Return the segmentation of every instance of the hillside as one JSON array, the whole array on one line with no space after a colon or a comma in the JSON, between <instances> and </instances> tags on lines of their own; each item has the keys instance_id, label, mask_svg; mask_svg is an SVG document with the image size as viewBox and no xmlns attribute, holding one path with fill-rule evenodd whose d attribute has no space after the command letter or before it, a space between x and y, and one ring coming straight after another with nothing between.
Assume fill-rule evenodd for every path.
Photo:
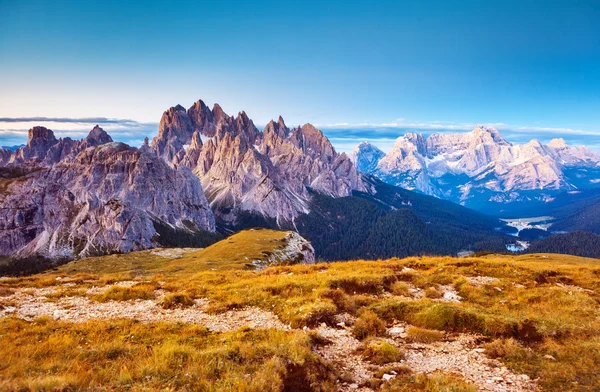
<instances>
[{"instance_id":1,"label":"hillside","mask_svg":"<svg viewBox=\"0 0 600 392\"><path fill-rule=\"evenodd\" d=\"M454 255L462 251L505 252L504 242L512 239L503 232L508 228L497 219L453 203L386 184L370 175L362 179L370 187L370 193L355 191L351 197L335 198L312 191L308 206L311 212L299 216L291 223L281 225L286 229L296 230L314 246L317 260L341 260L374 259L420 255ZM243 214L238 216L237 224L232 226L218 221L216 226L225 233L251 227L279 228L277 222L254 214Z\"/></svg>"},{"instance_id":2,"label":"hillside","mask_svg":"<svg viewBox=\"0 0 600 392\"><path fill-rule=\"evenodd\" d=\"M40 275L0 279L0 343L2 347L1 390L110 389L158 390L187 388L211 391L414 391L479 391L593 391L600 387L600 307L600 262L596 259L546 254L511 256L492 255L466 258L429 257L305 265L274 266L261 270L243 267L248 260L279 248L286 233L257 230L243 232L200 251L169 249L83 259ZM226 254L228 245L237 250Z\"/></svg>"},{"instance_id":3,"label":"hillside","mask_svg":"<svg viewBox=\"0 0 600 392\"><path fill-rule=\"evenodd\" d=\"M600 258L600 235L586 232L577 231L572 233L558 234L553 235L541 240L533 242L527 250L528 253L536 253L543 252L575 255L585 257Z\"/></svg>"},{"instance_id":4,"label":"hillside","mask_svg":"<svg viewBox=\"0 0 600 392\"><path fill-rule=\"evenodd\" d=\"M293 232L279 231L264 229L249 229L235 234L203 249L185 248L160 248L126 254L117 254L109 256L88 258L72 262L60 267L59 271L69 273L122 273L134 271L144 274L157 274L161 273L174 274L186 274L203 271L229 270L236 269L254 269L261 267L265 264L296 263L302 262L307 263L314 262L314 252L310 244Z\"/></svg>"},{"instance_id":5,"label":"hillside","mask_svg":"<svg viewBox=\"0 0 600 392\"><path fill-rule=\"evenodd\" d=\"M352 197L335 199L322 195L314 194L311 200L311 212L298 218L295 222L295 226L301 235L310 240L315 248L318 257L328 260L343 260L348 259L402 257L417 255L454 255L463 250L503 252L506 235L500 230L504 230L503 225L496 219L453 203L386 184L372 177L365 177L373 191L371 193L355 192Z\"/></svg>"}]
</instances>

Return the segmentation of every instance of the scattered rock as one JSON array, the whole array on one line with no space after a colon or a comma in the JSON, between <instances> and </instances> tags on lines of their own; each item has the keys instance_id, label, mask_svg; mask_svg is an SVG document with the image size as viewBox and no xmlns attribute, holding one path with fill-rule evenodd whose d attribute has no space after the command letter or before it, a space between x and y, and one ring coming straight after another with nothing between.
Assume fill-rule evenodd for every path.
<instances>
[{"instance_id":1,"label":"scattered rock","mask_svg":"<svg viewBox=\"0 0 600 392\"><path fill-rule=\"evenodd\" d=\"M499 279L494 277L482 276L476 276L474 277L466 277L470 284L476 286L490 285L499 282Z\"/></svg>"},{"instance_id":2,"label":"scattered rock","mask_svg":"<svg viewBox=\"0 0 600 392\"><path fill-rule=\"evenodd\" d=\"M382 377L382 378L384 381L388 381L394 378L395 376L396 375L388 374L384 374Z\"/></svg>"}]
</instances>

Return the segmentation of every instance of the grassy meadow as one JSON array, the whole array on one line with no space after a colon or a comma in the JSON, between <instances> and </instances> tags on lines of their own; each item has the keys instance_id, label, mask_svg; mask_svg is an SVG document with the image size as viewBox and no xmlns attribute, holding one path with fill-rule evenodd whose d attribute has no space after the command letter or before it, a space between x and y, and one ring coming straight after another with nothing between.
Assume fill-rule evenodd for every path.
<instances>
[{"instance_id":1,"label":"grassy meadow","mask_svg":"<svg viewBox=\"0 0 600 392\"><path fill-rule=\"evenodd\" d=\"M211 332L199 326L176 323L144 323L128 320L109 320L98 322L70 323L43 318L29 322L12 318L0 318L0 390L76 390L80 389L153 390L259 391L332 390L339 374L310 348L320 343L317 336L302 329L324 323L335 327L335 315L348 314L356 318L352 334L366 343L366 356L374 361L402 356L377 341L396 320L409 323L408 340L427 343L442 340L446 334L462 332L477 334L485 341L486 355L500 360L511 370L529 375L545 391L600 391L600 260L549 254L515 256L493 255L463 258L433 257L327 263L273 267L258 272L247 267L248 261L281 244L281 233L263 230L242 232L200 251L189 251L174 260L151 251L78 260L41 275L0 279L0 307L11 305L2 302L11 292L27 287L51 287L62 281L75 284L54 295L85 295L86 289L125 280L140 281L131 287L110 289L90 299L98 301L116 301L147 298L156 289L165 290L170 297L164 307L184 306L196 297L209 299L209 312L217 314L251 305L274 313L293 330L242 330L225 333ZM385 391L434 390L470 391L474 389L449 375L421 376L408 373L383 386ZM439 293L449 285L454 288L461 302L440 302Z\"/></svg>"}]
</instances>

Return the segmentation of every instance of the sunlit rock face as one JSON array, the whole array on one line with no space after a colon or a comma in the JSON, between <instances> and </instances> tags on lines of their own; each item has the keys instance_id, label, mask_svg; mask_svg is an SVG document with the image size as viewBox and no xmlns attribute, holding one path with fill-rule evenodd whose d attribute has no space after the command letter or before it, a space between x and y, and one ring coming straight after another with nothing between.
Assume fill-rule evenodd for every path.
<instances>
[{"instance_id":1,"label":"sunlit rock face","mask_svg":"<svg viewBox=\"0 0 600 392\"><path fill-rule=\"evenodd\" d=\"M199 179L186 167L176 168L169 165L148 149L137 149L121 143L115 143L100 127L95 127L84 140L55 139L51 130L37 127L30 130L28 144L14 152L4 170L0 200L0 255L12 255L18 258L39 256L59 260L66 260L86 256L143 249L156 246L156 233L153 222L159 222L187 230L215 230L214 218L203 192Z\"/></svg>"},{"instance_id":2,"label":"sunlit rock face","mask_svg":"<svg viewBox=\"0 0 600 392\"><path fill-rule=\"evenodd\" d=\"M282 118L268 123L263 132L259 131L244 111L235 116L228 116L218 104L211 110L200 100L186 111L180 106L168 109L163 115L158 136L153 139L151 146L155 153L174 167L188 166L200 179L204 190L214 210L226 219L235 219L235 211L252 211L280 221L290 221L300 214L308 211L309 189L336 197L349 196L353 190L364 190L365 186L350 159L344 154L338 154L322 132L309 124L291 129L286 126Z\"/></svg>"}]
</instances>

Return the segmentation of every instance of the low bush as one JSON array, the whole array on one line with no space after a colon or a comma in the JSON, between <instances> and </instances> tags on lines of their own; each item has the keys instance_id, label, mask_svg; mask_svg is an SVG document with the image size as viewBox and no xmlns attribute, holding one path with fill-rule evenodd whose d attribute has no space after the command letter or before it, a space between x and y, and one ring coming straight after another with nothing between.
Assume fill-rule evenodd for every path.
<instances>
[{"instance_id":1,"label":"low bush","mask_svg":"<svg viewBox=\"0 0 600 392\"><path fill-rule=\"evenodd\" d=\"M160 303L163 308L168 309L174 309L180 307L189 307L194 305L195 303L192 297L188 294L184 292L179 292L175 293L169 293L164 296Z\"/></svg>"},{"instance_id":2,"label":"low bush","mask_svg":"<svg viewBox=\"0 0 600 392\"><path fill-rule=\"evenodd\" d=\"M433 299L438 299L443 297L443 292L437 288L435 287L427 287L429 288L425 289L425 297Z\"/></svg>"},{"instance_id":3,"label":"low bush","mask_svg":"<svg viewBox=\"0 0 600 392\"><path fill-rule=\"evenodd\" d=\"M395 295L402 296L411 297L410 288L410 287L406 282L398 281L392 284L390 289L391 293Z\"/></svg>"},{"instance_id":4,"label":"low bush","mask_svg":"<svg viewBox=\"0 0 600 392\"><path fill-rule=\"evenodd\" d=\"M378 336L384 334L386 330L385 322L378 317L377 314L372 311L368 310L361 311L360 317L356 321L353 328L353 334L357 339L362 340L368 337Z\"/></svg>"}]
</instances>

